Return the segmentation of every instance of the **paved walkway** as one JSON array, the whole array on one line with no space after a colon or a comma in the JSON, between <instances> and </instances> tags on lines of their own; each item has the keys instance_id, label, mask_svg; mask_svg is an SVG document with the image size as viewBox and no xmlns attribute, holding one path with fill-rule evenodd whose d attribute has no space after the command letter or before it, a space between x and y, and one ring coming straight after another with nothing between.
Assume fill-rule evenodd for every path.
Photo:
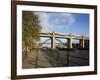
<instances>
[{"instance_id":1,"label":"paved walkway","mask_svg":"<svg viewBox=\"0 0 100 80\"><path fill-rule=\"evenodd\" d=\"M31 51L26 57L23 53L22 63L22 67L23 69L30 68L43 68L54 67L58 67L73 66L84 66L89 65L89 51L87 50L82 50L78 51L80 50L73 51L67 52L69 51L55 51L41 50L35 50ZM68 55L69 53L69 57Z\"/></svg>"},{"instance_id":2,"label":"paved walkway","mask_svg":"<svg viewBox=\"0 0 100 80\"><path fill-rule=\"evenodd\" d=\"M38 67L42 68L47 67L52 67L53 65L48 61L48 57L43 51L39 50L36 51L35 49L34 51L32 51L29 53L28 54L26 57L23 53L22 67L23 68L40 68Z\"/></svg>"}]
</instances>

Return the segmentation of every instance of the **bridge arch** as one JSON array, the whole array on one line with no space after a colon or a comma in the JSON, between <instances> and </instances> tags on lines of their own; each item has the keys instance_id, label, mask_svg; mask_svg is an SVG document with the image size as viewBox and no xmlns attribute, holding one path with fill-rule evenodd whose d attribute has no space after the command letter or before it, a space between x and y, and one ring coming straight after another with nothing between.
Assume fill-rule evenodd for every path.
<instances>
[{"instance_id":1,"label":"bridge arch","mask_svg":"<svg viewBox=\"0 0 100 80\"><path fill-rule=\"evenodd\" d=\"M66 43L65 43L59 39L57 37L56 39L57 41L65 47L67 47ZM67 41L66 40L66 42L67 42Z\"/></svg>"},{"instance_id":2,"label":"bridge arch","mask_svg":"<svg viewBox=\"0 0 100 80\"><path fill-rule=\"evenodd\" d=\"M46 39L44 42L40 43L40 47L41 46L50 40L51 39Z\"/></svg>"}]
</instances>

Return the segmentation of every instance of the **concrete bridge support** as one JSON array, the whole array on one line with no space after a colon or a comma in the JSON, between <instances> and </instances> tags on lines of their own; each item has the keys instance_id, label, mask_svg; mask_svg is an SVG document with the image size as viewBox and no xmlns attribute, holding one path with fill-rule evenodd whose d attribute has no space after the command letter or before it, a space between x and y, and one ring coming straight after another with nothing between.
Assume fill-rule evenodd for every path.
<instances>
[{"instance_id":1,"label":"concrete bridge support","mask_svg":"<svg viewBox=\"0 0 100 80\"><path fill-rule=\"evenodd\" d=\"M67 48L72 48L72 39L67 39Z\"/></svg>"},{"instance_id":2,"label":"concrete bridge support","mask_svg":"<svg viewBox=\"0 0 100 80\"><path fill-rule=\"evenodd\" d=\"M73 48L72 45L72 35L70 33L69 37L70 36L68 40L67 38L67 47L69 48Z\"/></svg>"},{"instance_id":3,"label":"concrete bridge support","mask_svg":"<svg viewBox=\"0 0 100 80\"><path fill-rule=\"evenodd\" d=\"M51 38L50 36L51 40L51 49L55 49L56 48L55 43L55 33L53 31Z\"/></svg>"},{"instance_id":4,"label":"concrete bridge support","mask_svg":"<svg viewBox=\"0 0 100 80\"><path fill-rule=\"evenodd\" d=\"M84 36L81 37L83 38L79 40L80 47L85 48L84 40Z\"/></svg>"},{"instance_id":5,"label":"concrete bridge support","mask_svg":"<svg viewBox=\"0 0 100 80\"><path fill-rule=\"evenodd\" d=\"M84 42L85 48L89 48L89 40L84 40Z\"/></svg>"}]
</instances>

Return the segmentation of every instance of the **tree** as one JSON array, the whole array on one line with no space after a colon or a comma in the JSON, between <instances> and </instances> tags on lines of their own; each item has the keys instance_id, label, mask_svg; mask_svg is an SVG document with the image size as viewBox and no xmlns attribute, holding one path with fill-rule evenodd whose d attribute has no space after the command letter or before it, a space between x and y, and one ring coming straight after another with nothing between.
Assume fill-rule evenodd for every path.
<instances>
[{"instance_id":1,"label":"tree","mask_svg":"<svg viewBox=\"0 0 100 80\"><path fill-rule=\"evenodd\" d=\"M41 30L41 26L39 24L38 16L37 16L31 11L23 11L22 14L22 39L23 45L22 43L23 47L23 49L24 47L26 51L26 55L28 50L26 49L30 48L34 48L33 43L36 43L32 41L34 40L33 39L37 41L41 40L40 39L39 34L38 34Z\"/></svg>"}]
</instances>

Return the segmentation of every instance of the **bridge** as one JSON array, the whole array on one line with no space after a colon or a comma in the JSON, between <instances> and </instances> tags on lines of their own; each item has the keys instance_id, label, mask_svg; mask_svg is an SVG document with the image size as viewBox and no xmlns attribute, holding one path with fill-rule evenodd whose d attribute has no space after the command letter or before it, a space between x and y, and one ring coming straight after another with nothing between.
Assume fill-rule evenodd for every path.
<instances>
[{"instance_id":1,"label":"bridge","mask_svg":"<svg viewBox=\"0 0 100 80\"><path fill-rule=\"evenodd\" d=\"M66 39L67 41L66 47L67 46L69 48L73 48L72 43L72 39L80 40L79 41L79 43L80 47L85 48L85 41L88 40L89 42L89 37L87 37L83 35L74 35L70 33L71 34L65 34L53 32L52 33L48 32L44 33L42 32L38 34L40 35L38 36L42 37L46 37L50 38L51 42L51 48L54 49L56 48L55 41L57 38Z\"/></svg>"}]
</instances>

